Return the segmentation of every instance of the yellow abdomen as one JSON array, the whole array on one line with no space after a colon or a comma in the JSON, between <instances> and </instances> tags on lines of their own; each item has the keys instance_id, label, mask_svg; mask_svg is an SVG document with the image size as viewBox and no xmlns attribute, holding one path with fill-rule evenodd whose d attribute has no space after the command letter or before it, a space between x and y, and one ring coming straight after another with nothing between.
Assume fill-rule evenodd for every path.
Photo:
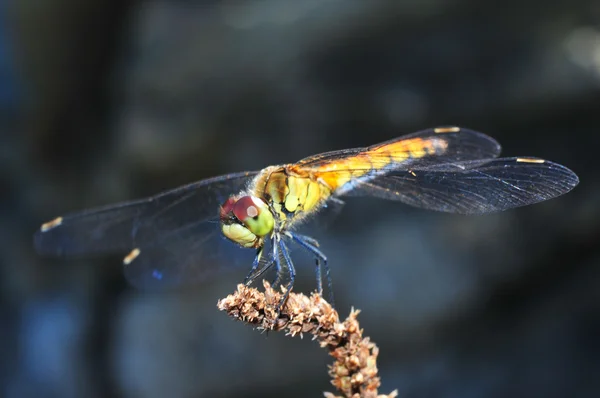
<instances>
[{"instance_id":1,"label":"yellow abdomen","mask_svg":"<svg viewBox=\"0 0 600 398\"><path fill-rule=\"evenodd\" d=\"M267 167L257 176L251 189L253 195L264 199L273 210L274 214L284 226L288 226L292 219L297 220L318 210L333 192L338 192L347 184L355 180L368 179L373 177L387 168L399 165L411 160L444 152L448 145L445 140L436 138L427 139L419 138L393 140L364 149L351 155L334 157L327 157L328 154L314 156L294 164Z\"/></svg>"}]
</instances>

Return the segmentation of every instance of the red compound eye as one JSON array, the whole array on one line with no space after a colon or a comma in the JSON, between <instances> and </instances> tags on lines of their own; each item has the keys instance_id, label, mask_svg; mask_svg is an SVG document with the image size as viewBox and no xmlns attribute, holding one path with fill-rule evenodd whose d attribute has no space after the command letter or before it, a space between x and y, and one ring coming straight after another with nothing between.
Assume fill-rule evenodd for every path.
<instances>
[{"instance_id":1,"label":"red compound eye","mask_svg":"<svg viewBox=\"0 0 600 398\"><path fill-rule=\"evenodd\" d=\"M224 202L220 209L220 217L222 218L226 218L233 210L236 201L234 198L230 197L226 202Z\"/></svg>"},{"instance_id":2,"label":"red compound eye","mask_svg":"<svg viewBox=\"0 0 600 398\"><path fill-rule=\"evenodd\" d=\"M248 196L244 196L237 200L237 201L233 206L233 213L241 222L249 218L256 218L259 214L259 207L255 203L252 197Z\"/></svg>"}]
</instances>

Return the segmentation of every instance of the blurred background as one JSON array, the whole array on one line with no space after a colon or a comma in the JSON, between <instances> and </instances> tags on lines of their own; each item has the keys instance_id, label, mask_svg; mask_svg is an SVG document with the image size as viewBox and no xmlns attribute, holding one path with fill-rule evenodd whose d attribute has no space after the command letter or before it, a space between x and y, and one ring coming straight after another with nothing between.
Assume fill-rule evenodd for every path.
<instances>
[{"instance_id":1,"label":"blurred background","mask_svg":"<svg viewBox=\"0 0 600 398\"><path fill-rule=\"evenodd\" d=\"M0 3L0 384L2 397L316 397L331 389L325 369L331 359L313 342L256 332L216 311L216 300L233 291L248 269L237 269L190 292L155 294L137 291L124 281L119 256L77 261L39 258L32 247L32 235L41 223L66 212L149 195L210 176L292 161L323 151L368 145L428 127L450 124L482 131L500 140L507 156L538 156L564 164L579 174L582 183L570 194L545 203L490 216L470 217L429 212L375 199L349 199L342 213L327 227L314 230L330 260L338 309L344 318L352 306L362 309L361 324L381 349L379 361L383 393L398 388L401 397L600 397L600 37L600 2L590 0L481 2L426 0L310 0L206 1L8 0ZM297 291L308 292L315 288L313 263L299 255Z\"/></svg>"}]
</instances>

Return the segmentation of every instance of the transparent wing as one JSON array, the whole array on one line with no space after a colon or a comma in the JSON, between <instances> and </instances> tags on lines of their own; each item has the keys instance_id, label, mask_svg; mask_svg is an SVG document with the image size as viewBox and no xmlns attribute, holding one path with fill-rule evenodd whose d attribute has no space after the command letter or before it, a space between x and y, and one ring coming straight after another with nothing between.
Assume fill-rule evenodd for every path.
<instances>
[{"instance_id":1,"label":"transparent wing","mask_svg":"<svg viewBox=\"0 0 600 398\"><path fill-rule=\"evenodd\" d=\"M167 288L199 282L223 264L237 263L239 251L235 245L221 237L218 220L218 207L231 195L243 189L256 172L244 172L226 175L200 181L144 199L112 205L63 216L43 225L34 236L34 243L38 253L50 255L83 255L101 253L122 253L125 257L125 274L133 285L143 288Z\"/></svg>"},{"instance_id":2,"label":"transparent wing","mask_svg":"<svg viewBox=\"0 0 600 398\"><path fill-rule=\"evenodd\" d=\"M323 231L327 231L341 213L346 203L338 197L331 196L321 206L317 213L312 217L308 217L298 225L299 230L305 231L308 234L313 234L316 230Z\"/></svg>"},{"instance_id":3,"label":"transparent wing","mask_svg":"<svg viewBox=\"0 0 600 398\"><path fill-rule=\"evenodd\" d=\"M341 160L355 157L361 155L367 155L370 167L378 169L380 165L389 166L391 152L393 158L394 152L406 152L412 149L416 151L432 143L435 150L425 156L412 159L411 166L416 162L421 166L459 161L494 158L500 155L501 147L496 140L482 133L463 128L453 127L439 127L423 130L368 147L341 150L328 152L308 157L299 161L297 165L303 168L319 169ZM397 162L399 166L409 163L404 158L401 162ZM386 151L378 152L382 149Z\"/></svg>"},{"instance_id":4,"label":"transparent wing","mask_svg":"<svg viewBox=\"0 0 600 398\"><path fill-rule=\"evenodd\" d=\"M409 170L396 170L384 175L368 180L356 182L346 195L365 195L400 201L416 207L446 212L468 214L481 214L495 212L548 200L568 192L578 184L579 180L576 174L562 165L536 158L516 158L474 160L435 165L414 166Z\"/></svg>"},{"instance_id":5,"label":"transparent wing","mask_svg":"<svg viewBox=\"0 0 600 398\"><path fill-rule=\"evenodd\" d=\"M164 236L154 244L142 246L138 255L129 263L124 265L124 272L127 279L132 285L144 290L166 290L197 285L218 274L240 267L249 269L256 254L255 250L244 249L224 238L220 230L220 226L218 220L189 224L189 228L179 228L170 235ZM260 262L268 262L271 257L271 252L264 251Z\"/></svg>"}]
</instances>

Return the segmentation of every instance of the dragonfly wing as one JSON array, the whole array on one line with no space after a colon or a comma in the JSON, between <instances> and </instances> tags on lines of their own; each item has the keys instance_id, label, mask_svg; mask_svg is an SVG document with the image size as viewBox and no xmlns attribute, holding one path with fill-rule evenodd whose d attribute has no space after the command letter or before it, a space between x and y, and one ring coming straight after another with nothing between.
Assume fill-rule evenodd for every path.
<instances>
[{"instance_id":1,"label":"dragonfly wing","mask_svg":"<svg viewBox=\"0 0 600 398\"><path fill-rule=\"evenodd\" d=\"M334 162L355 157L362 154L368 154L371 168L377 169L381 166L392 166L404 163L408 160L418 158L421 165L435 164L469 160L494 158L500 155L501 147L496 140L482 133L460 127L440 127L423 130L368 147L341 150L328 152L316 155L301 160L296 164L301 167L317 169L326 168ZM432 149L427 152L423 149ZM390 156L392 161L390 165Z\"/></svg>"},{"instance_id":2,"label":"dragonfly wing","mask_svg":"<svg viewBox=\"0 0 600 398\"><path fill-rule=\"evenodd\" d=\"M134 286L143 290L170 290L176 288L196 285L225 270L231 270L241 266L251 266L256 251L245 249L224 238L220 230L220 223L216 222L200 222L175 230L169 236L163 236L161 240L155 243L133 249L124 261L124 271L126 279ZM270 252L262 255L269 256Z\"/></svg>"},{"instance_id":3,"label":"dragonfly wing","mask_svg":"<svg viewBox=\"0 0 600 398\"><path fill-rule=\"evenodd\" d=\"M256 172L246 172L226 175L204 180L174 189L149 198L116 204L71 214L58 218L43 225L34 236L35 249L41 254L60 255L73 255L129 251L136 247L160 240L162 236L195 223L218 218L218 206L224 202L228 196L242 190Z\"/></svg>"},{"instance_id":4,"label":"dragonfly wing","mask_svg":"<svg viewBox=\"0 0 600 398\"><path fill-rule=\"evenodd\" d=\"M332 196L322 203L318 213L318 217L309 217L297 227L308 234L312 234L317 230L324 231L329 229L329 228L341 213L346 203L338 197Z\"/></svg>"},{"instance_id":5,"label":"dragonfly wing","mask_svg":"<svg viewBox=\"0 0 600 398\"><path fill-rule=\"evenodd\" d=\"M579 181L577 175L566 167L552 162L534 158L516 158L483 159L420 167L408 170L396 170L369 180L357 181L346 195L366 195L400 201L416 207L446 212L466 214L480 214L496 212L548 200L566 193L575 187Z\"/></svg>"},{"instance_id":6,"label":"dragonfly wing","mask_svg":"<svg viewBox=\"0 0 600 398\"><path fill-rule=\"evenodd\" d=\"M230 242L222 242L218 229L218 207L232 194L236 194L246 186L256 172L246 172L226 175L200 181L148 198L75 213L58 218L43 225L34 236L35 249L41 254L56 255L83 255L99 253L120 253L125 256L126 274L133 284L138 286L147 284L145 277L164 285L177 284L189 276L193 282L195 275L205 271L207 265L215 262L210 260L223 253L219 252L222 245Z\"/></svg>"}]
</instances>

